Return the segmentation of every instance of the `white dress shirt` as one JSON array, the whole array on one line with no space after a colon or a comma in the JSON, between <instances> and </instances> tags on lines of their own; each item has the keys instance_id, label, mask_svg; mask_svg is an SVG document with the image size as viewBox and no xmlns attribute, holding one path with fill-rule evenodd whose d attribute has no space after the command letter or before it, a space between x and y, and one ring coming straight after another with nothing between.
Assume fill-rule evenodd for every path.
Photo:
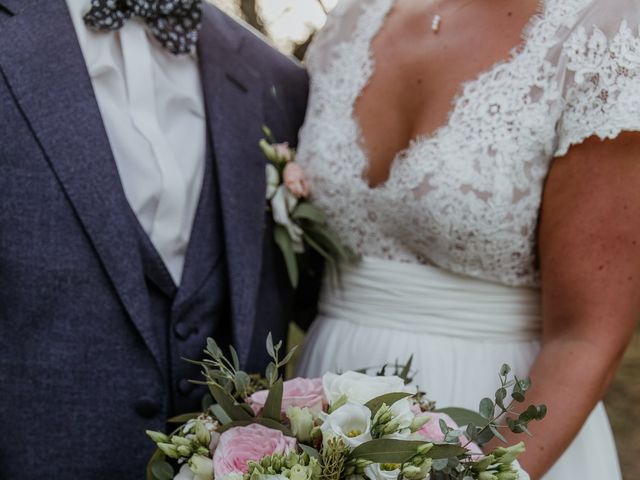
<instances>
[{"instance_id":1,"label":"white dress shirt","mask_svg":"<svg viewBox=\"0 0 640 480\"><path fill-rule=\"evenodd\" d=\"M89 9L90 0L66 0L91 79L95 94L128 202L162 258L174 281L178 285L181 279L185 256L202 185L206 152L206 125L204 103L196 55L174 55L164 49L147 30L142 20L132 18L117 32L95 32L84 25L83 16Z\"/></svg>"}]
</instances>

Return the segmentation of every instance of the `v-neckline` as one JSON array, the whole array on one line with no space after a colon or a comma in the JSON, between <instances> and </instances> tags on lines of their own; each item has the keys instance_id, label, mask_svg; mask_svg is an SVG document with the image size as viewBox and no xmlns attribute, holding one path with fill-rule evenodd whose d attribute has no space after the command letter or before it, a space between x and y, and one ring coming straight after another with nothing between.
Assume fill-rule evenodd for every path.
<instances>
[{"instance_id":1,"label":"v-neckline","mask_svg":"<svg viewBox=\"0 0 640 480\"><path fill-rule=\"evenodd\" d=\"M359 87L350 109L349 121L353 123L355 135L355 144L363 162L358 167L358 176L365 187L369 192L383 191L389 188L399 161L408 155L415 149L437 139L446 130L450 127L450 120L457 110L459 103L464 96L465 89L477 82L501 66L511 64L521 55L526 52L532 37L532 33L544 20L547 14L547 0L538 0L538 5L534 13L526 23L521 32L522 41L517 45L511 48L509 55L505 58L495 62L487 69L479 71L470 79L459 84L457 92L452 99L446 117L446 122L428 133L420 133L412 137L406 146L396 152L390 162L386 179L376 185L371 185L366 173L370 170L371 162L359 119L356 114L355 110L357 102L364 92L375 74L376 68L375 53L373 49L373 43L384 27L398 0L383 0L389 3L383 8L382 19L367 39L366 50L367 61L363 63L364 76L362 85Z\"/></svg>"}]
</instances>

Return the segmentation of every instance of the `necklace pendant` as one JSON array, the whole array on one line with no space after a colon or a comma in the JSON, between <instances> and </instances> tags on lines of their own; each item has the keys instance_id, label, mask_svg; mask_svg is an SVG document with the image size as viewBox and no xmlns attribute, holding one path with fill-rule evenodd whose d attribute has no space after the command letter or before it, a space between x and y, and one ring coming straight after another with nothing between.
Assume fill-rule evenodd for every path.
<instances>
[{"instance_id":1,"label":"necklace pendant","mask_svg":"<svg viewBox=\"0 0 640 480\"><path fill-rule=\"evenodd\" d=\"M440 31L441 23L442 19L440 15L436 14L433 18L431 26L431 28L434 33L438 33Z\"/></svg>"}]
</instances>

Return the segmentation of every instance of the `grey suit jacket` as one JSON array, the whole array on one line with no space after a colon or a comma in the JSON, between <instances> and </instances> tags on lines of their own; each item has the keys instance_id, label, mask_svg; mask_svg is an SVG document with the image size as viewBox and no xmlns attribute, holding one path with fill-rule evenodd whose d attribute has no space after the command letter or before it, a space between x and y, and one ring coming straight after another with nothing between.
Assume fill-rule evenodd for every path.
<instances>
[{"instance_id":1,"label":"grey suit jacket","mask_svg":"<svg viewBox=\"0 0 640 480\"><path fill-rule=\"evenodd\" d=\"M144 466L152 446L143 433L145 429L164 429L167 415L166 359L154 329L135 232L126 214L127 204L86 68L64 0L0 0L0 429L0 479L138 479L144 476ZM304 70L214 7L206 5L199 47L200 67L218 176L228 275L233 336L244 366L251 371L264 367L263 341L268 331L283 337L295 302L281 258L271 238L271 219L265 211L265 161L257 146L263 124L268 124L280 140L294 143L306 108L307 78ZM311 312L315 293L304 294Z\"/></svg>"}]
</instances>

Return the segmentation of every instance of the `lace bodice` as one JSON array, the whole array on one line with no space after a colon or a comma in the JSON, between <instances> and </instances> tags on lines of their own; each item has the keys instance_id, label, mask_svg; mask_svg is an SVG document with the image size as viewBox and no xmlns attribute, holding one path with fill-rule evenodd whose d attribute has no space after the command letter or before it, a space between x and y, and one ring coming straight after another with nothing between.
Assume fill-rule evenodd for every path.
<instances>
[{"instance_id":1,"label":"lace bodice","mask_svg":"<svg viewBox=\"0 0 640 480\"><path fill-rule=\"evenodd\" d=\"M307 62L311 77L311 91L306 122L301 132L298 159L310 179L314 201L327 212L331 225L346 245L362 255L405 262L432 264L452 272L511 285L536 286L540 280L535 263L536 231L544 181L553 158L564 155L570 147L593 135L612 139L625 130L640 130L640 2L636 0L546 0L525 31L523 45L508 58L464 85L452 106L448 122L431 135L417 138L393 160L388 182L371 189L362 175L369 164L360 141L360 129L353 115L354 105L375 69L370 45L394 4L394 0L341 0L309 50Z\"/></svg>"}]
</instances>

